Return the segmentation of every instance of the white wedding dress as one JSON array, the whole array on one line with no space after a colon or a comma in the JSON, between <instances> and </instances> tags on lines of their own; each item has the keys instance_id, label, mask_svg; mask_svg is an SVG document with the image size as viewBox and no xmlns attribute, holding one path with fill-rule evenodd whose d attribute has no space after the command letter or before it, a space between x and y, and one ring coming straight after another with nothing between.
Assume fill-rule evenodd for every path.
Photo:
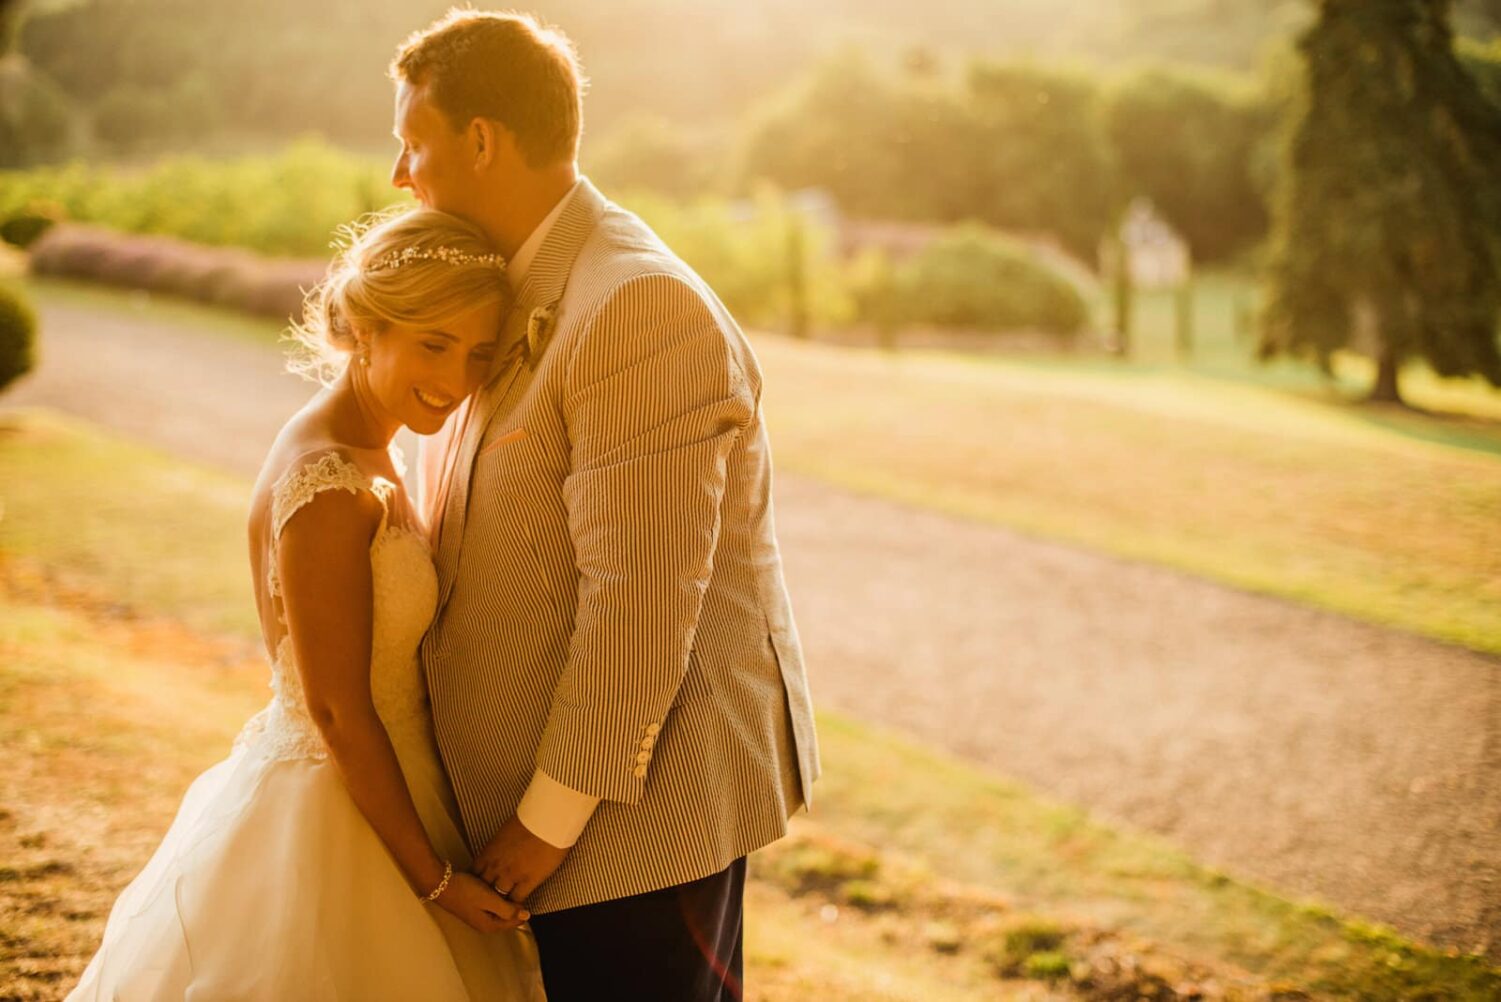
<instances>
[{"instance_id":1,"label":"white wedding dress","mask_svg":"<svg viewBox=\"0 0 1501 1002\"><path fill-rule=\"evenodd\" d=\"M386 726L416 807L436 850L462 870L470 863L454 799L439 760L417 648L436 608L437 582L425 536L406 523L396 483L368 476L346 456L331 451L299 462L272 488L267 588L280 636L273 639L270 704L246 724L228 757L195 779L159 849L114 904L100 948L69 999L129 1002L167 1000L196 1002L328 1000L355 1002L532 1002L543 998L534 942L527 929L482 935L436 905L421 902L352 800L306 708L275 580L275 542L292 513L323 490L370 491L386 509L370 549L374 590L371 689L377 712Z\"/></svg>"}]
</instances>

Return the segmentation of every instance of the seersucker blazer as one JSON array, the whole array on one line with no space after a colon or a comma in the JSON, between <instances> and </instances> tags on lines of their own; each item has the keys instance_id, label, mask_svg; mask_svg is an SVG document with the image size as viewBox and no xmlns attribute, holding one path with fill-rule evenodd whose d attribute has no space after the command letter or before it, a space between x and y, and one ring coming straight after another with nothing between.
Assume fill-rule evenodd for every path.
<instances>
[{"instance_id":1,"label":"seersucker blazer","mask_svg":"<svg viewBox=\"0 0 1501 1002\"><path fill-rule=\"evenodd\" d=\"M807 804L820 768L809 690L774 531L770 454L760 406L762 374L744 335L711 290L636 217L608 201L585 179L574 191L539 250L506 323L503 344L533 339L530 355L507 364L465 407L438 468L434 534L440 593L438 612L421 648L440 750L472 849L480 850L514 811L538 766L559 782L603 799L565 863L528 901L541 914L649 891L710 875L785 834L788 817Z\"/></svg>"}]
</instances>

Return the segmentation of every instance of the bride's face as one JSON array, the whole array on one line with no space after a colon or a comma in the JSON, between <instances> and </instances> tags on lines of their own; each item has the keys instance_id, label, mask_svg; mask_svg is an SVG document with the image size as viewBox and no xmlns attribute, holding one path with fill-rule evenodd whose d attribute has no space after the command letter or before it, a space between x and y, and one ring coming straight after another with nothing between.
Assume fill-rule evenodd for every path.
<instances>
[{"instance_id":1,"label":"bride's face","mask_svg":"<svg viewBox=\"0 0 1501 1002\"><path fill-rule=\"evenodd\" d=\"M430 330L394 324L360 341L368 347L368 366L357 358L351 362L368 388L372 402L386 420L405 425L420 435L434 434L459 404L482 384L494 359L503 313L500 302L476 309Z\"/></svg>"}]
</instances>

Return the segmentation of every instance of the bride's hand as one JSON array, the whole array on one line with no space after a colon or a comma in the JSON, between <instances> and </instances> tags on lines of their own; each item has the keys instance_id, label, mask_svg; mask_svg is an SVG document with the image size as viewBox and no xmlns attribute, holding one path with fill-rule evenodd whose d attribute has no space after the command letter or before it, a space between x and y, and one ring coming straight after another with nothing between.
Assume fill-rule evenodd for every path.
<instances>
[{"instance_id":1,"label":"bride's hand","mask_svg":"<svg viewBox=\"0 0 1501 1002\"><path fill-rule=\"evenodd\" d=\"M434 902L478 931L484 933L516 928L529 918L529 913L522 907L502 897L489 885L475 875L455 870L445 891Z\"/></svg>"}]
</instances>

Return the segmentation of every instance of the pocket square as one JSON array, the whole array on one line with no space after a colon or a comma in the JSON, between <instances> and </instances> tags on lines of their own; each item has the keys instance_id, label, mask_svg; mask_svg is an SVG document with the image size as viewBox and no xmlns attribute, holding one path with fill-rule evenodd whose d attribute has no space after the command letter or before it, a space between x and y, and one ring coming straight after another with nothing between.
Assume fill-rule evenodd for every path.
<instances>
[{"instance_id":1,"label":"pocket square","mask_svg":"<svg viewBox=\"0 0 1501 1002\"><path fill-rule=\"evenodd\" d=\"M509 444L525 439L528 435L527 430L521 426L500 436L480 450L479 455L483 455Z\"/></svg>"}]
</instances>

